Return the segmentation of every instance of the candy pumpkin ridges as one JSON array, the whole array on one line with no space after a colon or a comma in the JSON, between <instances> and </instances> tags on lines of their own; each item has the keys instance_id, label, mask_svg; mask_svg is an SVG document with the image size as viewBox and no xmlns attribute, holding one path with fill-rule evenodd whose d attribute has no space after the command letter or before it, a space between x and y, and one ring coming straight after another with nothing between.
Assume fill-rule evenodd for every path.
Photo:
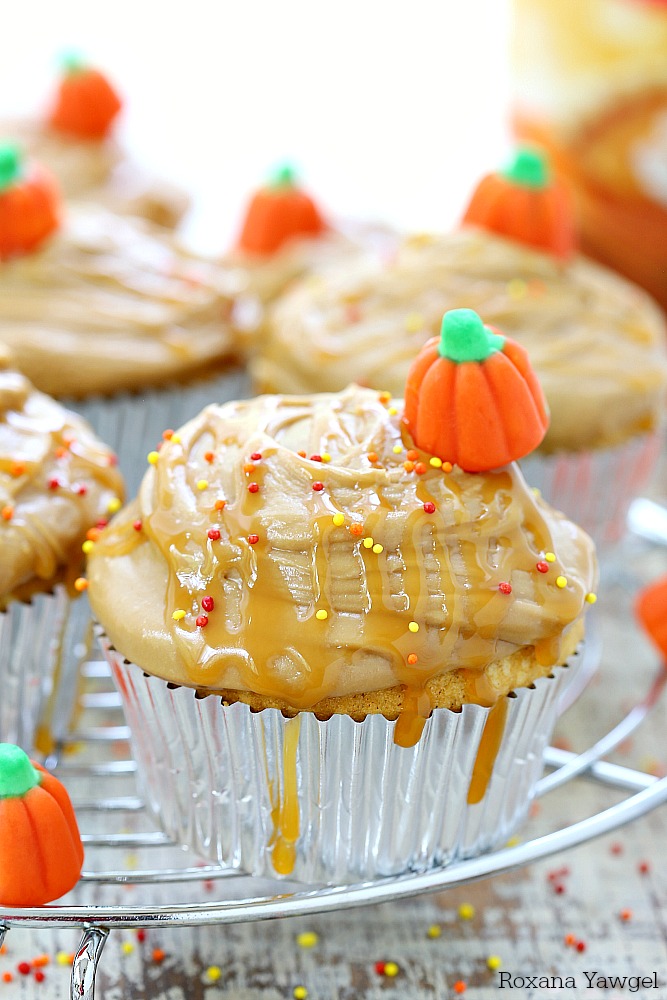
<instances>
[{"instance_id":1,"label":"candy pumpkin ridges","mask_svg":"<svg viewBox=\"0 0 667 1000\"><path fill-rule=\"evenodd\" d=\"M118 95L107 79L101 72L86 66L80 58L70 56L63 61L64 74L59 84L54 104L48 116L48 123L51 128L66 135L85 140L101 140L109 134L112 124L122 107L122 103Z\"/></svg>"},{"instance_id":2,"label":"candy pumpkin ridges","mask_svg":"<svg viewBox=\"0 0 667 1000\"><path fill-rule=\"evenodd\" d=\"M526 455L542 442L548 426L548 414L543 394L524 348L484 325L478 315L470 309L448 311L443 318L440 338L433 338L426 343L410 369L406 385L404 419L408 430L418 448L471 472L481 472L501 467Z\"/></svg>"},{"instance_id":3,"label":"candy pumpkin ridges","mask_svg":"<svg viewBox=\"0 0 667 1000\"><path fill-rule=\"evenodd\" d=\"M560 182L550 177L547 161L543 153L533 148L521 148L507 167L499 172L487 175L480 181L463 216L462 223L476 225L507 238L545 251L561 259L568 259L576 249L574 217L567 190Z\"/></svg>"},{"instance_id":4,"label":"candy pumpkin ridges","mask_svg":"<svg viewBox=\"0 0 667 1000\"><path fill-rule=\"evenodd\" d=\"M60 219L60 198L56 182L52 175L42 167L34 164L26 170L19 149L12 144L3 144L0 148L0 260L35 250L53 232L58 228Z\"/></svg>"},{"instance_id":5,"label":"candy pumpkin ridges","mask_svg":"<svg viewBox=\"0 0 667 1000\"><path fill-rule=\"evenodd\" d=\"M314 202L306 193L297 187L294 170L290 166L285 166L276 173L267 186L259 190L250 201L238 243L238 248L247 254L272 255L291 239L316 236L325 231L327 227Z\"/></svg>"}]
</instances>

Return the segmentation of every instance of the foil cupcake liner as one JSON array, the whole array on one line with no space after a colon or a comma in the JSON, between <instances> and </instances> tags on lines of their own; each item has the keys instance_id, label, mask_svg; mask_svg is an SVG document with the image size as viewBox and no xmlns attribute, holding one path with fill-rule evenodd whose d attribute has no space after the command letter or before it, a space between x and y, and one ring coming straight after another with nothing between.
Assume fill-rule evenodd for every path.
<instances>
[{"instance_id":1,"label":"foil cupcake liner","mask_svg":"<svg viewBox=\"0 0 667 1000\"><path fill-rule=\"evenodd\" d=\"M224 707L216 696L198 698L192 688L173 688L124 659L102 635L102 644L124 704L143 794L158 823L174 842L187 846L203 858L259 876L288 875L291 880L313 884L351 882L424 869L477 855L505 843L525 818L543 767L542 759L568 686L574 681L582 661L582 647L565 664L527 688L514 691L500 703L506 715L497 753L485 751L495 726L481 743L492 710L468 703L460 712L435 709L417 746L406 749L393 744L394 723L373 715L359 723L338 714L323 722L307 711L290 720L273 708L254 713L242 702ZM468 802L472 778L478 780L485 767L491 772L479 802Z\"/></svg>"},{"instance_id":2,"label":"foil cupcake liner","mask_svg":"<svg viewBox=\"0 0 667 1000\"><path fill-rule=\"evenodd\" d=\"M29 602L13 601L0 614L0 742L16 743L28 752L33 751L40 717L52 693L55 679L64 659L63 642L69 600L63 587L59 586L50 593L35 593Z\"/></svg>"},{"instance_id":3,"label":"foil cupcake liner","mask_svg":"<svg viewBox=\"0 0 667 1000\"><path fill-rule=\"evenodd\" d=\"M127 497L135 496L146 469L146 454L157 446L166 428L177 428L198 414L206 405L244 398L251 394L248 376L241 368L231 367L209 379L202 379L182 384L172 384L156 389L149 389L140 393L120 393L110 397L91 397L87 399L63 401L68 407L82 415L94 429L98 436L116 452L126 483Z\"/></svg>"},{"instance_id":4,"label":"foil cupcake liner","mask_svg":"<svg viewBox=\"0 0 667 1000\"><path fill-rule=\"evenodd\" d=\"M649 483L660 453L662 436L657 433L634 438L616 447L596 449L575 453L559 453L543 456L536 452L521 461L520 465L527 482L539 489L546 500L581 526L594 540L598 546L613 544L625 534L628 509L631 503Z\"/></svg>"}]
</instances>

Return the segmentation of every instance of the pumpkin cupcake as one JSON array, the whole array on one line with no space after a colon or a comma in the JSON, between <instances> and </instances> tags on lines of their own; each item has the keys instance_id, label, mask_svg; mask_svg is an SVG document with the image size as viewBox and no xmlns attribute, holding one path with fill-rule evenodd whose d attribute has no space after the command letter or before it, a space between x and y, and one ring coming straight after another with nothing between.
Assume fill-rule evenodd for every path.
<instances>
[{"instance_id":1,"label":"pumpkin cupcake","mask_svg":"<svg viewBox=\"0 0 667 1000\"><path fill-rule=\"evenodd\" d=\"M34 388L28 380L10 367L9 354L0 347L0 691L0 741L17 742L29 749L33 746L38 718L56 679L72 689L72 678L66 675L71 666L70 650L75 644L82 616L69 600L86 584L78 581L83 559L82 544L85 548L121 502L123 486L113 453L96 439L84 420ZM68 720L54 719L54 728Z\"/></svg>"},{"instance_id":2,"label":"pumpkin cupcake","mask_svg":"<svg viewBox=\"0 0 667 1000\"><path fill-rule=\"evenodd\" d=\"M164 426L169 412L177 420L193 416L210 398L226 399L243 391L240 370L228 366L235 351L230 319L233 301L231 276L219 265L187 252L164 230L142 220L119 217L96 205L69 205L66 211L59 205L53 181L43 168L26 163L14 146L0 147L0 338L12 349L18 366L40 390L72 402L118 452L123 469L136 470Z\"/></svg>"},{"instance_id":3,"label":"pumpkin cupcake","mask_svg":"<svg viewBox=\"0 0 667 1000\"><path fill-rule=\"evenodd\" d=\"M166 443L144 478L138 498L105 529L89 558L89 594L116 682L122 695L149 804L170 836L212 860L261 875L287 875L306 882L338 882L416 870L478 853L506 840L526 813L562 694L577 674L586 605L595 601L596 564L591 539L533 493L514 461L542 440L547 422L544 398L523 350L467 309L445 314L441 340L426 345L408 377L405 404L354 384L340 393L296 397L268 396L207 408Z\"/></svg>"},{"instance_id":4,"label":"pumpkin cupcake","mask_svg":"<svg viewBox=\"0 0 667 1000\"><path fill-rule=\"evenodd\" d=\"M352 269L331 271L297 287L276 306L252 370L260 391L336 391L353 376L377 388L399 393L414 351L435 332L443 309L471 305L525 346L542 382L551 413L551 428L525 471L551 502L578 520L601 541L613 540L622 532L628 503L644 486L660 445L656 433L662 418L667 377L665 326L660 312L646 294L623 279L577 253L568 201L561 185L551 180L545 158L531 150L521 150L506 171L486 177L475 192L458 231L445 235L409 237L390 263L366 262ZM610 503L609 484L615 489Z\"/></svg>"},{"instance_id":5,"label":"pumpkin cupcake","mask_svg":"<svg viewBox=\"0 0 667 1000\"><path fill-rule=\"evenodd\" d=\"M147 175L137 164L131 162L114 138L115 127L124 102L104 74L88 65L78 56L71 55L63 61L62 74L46 112L38 118L0 122L0 135L9 140L19 142L28 154L46 165L53 172L67 200L93 201L115 213L143 217L160 226L174 228L189 207L189 198L175 186Z\"/></svg>"}]
</instances>

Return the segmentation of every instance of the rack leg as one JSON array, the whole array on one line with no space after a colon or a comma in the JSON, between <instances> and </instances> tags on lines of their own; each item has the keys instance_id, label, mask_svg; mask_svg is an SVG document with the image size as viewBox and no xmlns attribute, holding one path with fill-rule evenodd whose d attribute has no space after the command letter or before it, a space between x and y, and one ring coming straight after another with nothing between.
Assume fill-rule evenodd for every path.
<instances>
[{"instance_id":1,"label":"rack leg","mask_svg":"<svg viewBox=\"0 0 667 1000\"><path fill-rule=\"evenodd\" d=\"M72 967L70 994L70 1000L94 1000L95 992L95 980L99 959L110 931L92 926L86 926Z\"/></svg>"},{"instance_id":2,"label":"rack leg","mask_svg":"<svg viewBox=\"0 0 667 1000\"><path fill-rule=\"evenodd\" d=\"M8 929L6 925L0 925L0 948L1 948L4 941L5 936Z\"/></svg>"}]
</instances>

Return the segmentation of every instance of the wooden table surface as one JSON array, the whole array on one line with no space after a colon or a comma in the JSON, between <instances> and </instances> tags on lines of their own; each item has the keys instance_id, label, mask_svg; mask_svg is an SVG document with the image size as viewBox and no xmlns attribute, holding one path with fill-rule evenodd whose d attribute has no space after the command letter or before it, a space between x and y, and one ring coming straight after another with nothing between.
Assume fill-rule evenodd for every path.
<instances>
[{"instance_id":1,"label":"wooden table surface","mask_svg":"<svg viewBox=\"0 0 667 1000\"><path fill-rule=\"evenodd\" d=\"M306 989L309 1000L388 1000L393 997L426 1000L461 996L474 1000L509 997L604 997L608 1000L632 995L667 1000L667 809L661 808L614 834L507 875L435 895L312 917L192 929L150 929L142 942L134 930L112 932L102 957L96 996L105 1000L275 1000L293 997L298 986ZM667 572L667 550L629 537L608 566L594 613L603 638L602 668L560 724L556 741L566 748L583 749L604 732L647 689L658 666L657 654L632 621L632 594L641 583ZM75 951L80 934L73 930L12 930L0 961L0 996L15 1000L66 1000L69 996L69 967L58 964L56 955ZM523 841L610 806L624 795L583 778L545 797L519 835ZM613 758L620 763L658 774L666 773L665 697L639 731ZM17 972L17 965L43 954L49 957L42 982ZM146 903L154 890L134 887L122 889L121 901L132 905ZM396 963L396 976L382 975L375 967L378 962ZM306 931L317 935L316 943L306 948L297 938ZM643 986L632 979L610 985L611 977L644 977ZM160 901L168 901L169 886L160 888ZM501 960L498 969L488 968L491 956Z\"/></svg>"}]
</instances>

